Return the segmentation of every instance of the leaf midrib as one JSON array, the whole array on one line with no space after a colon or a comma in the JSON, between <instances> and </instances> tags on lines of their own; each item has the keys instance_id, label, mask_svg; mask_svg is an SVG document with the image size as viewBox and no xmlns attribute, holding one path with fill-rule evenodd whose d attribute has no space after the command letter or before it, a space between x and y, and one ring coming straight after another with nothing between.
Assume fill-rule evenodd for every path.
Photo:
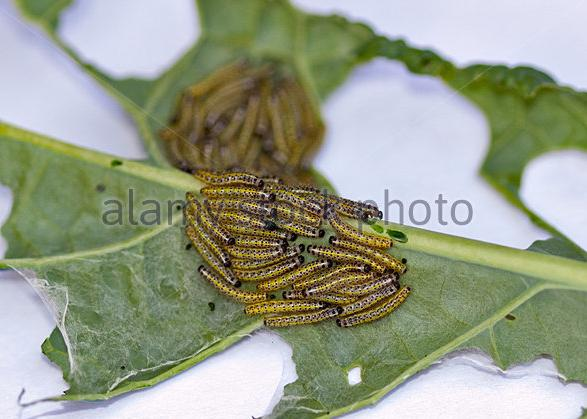
<instances>
[{"instance_id":1,"label":"leaf midrib","mask_svg":"<svg viewBox=\"0 0 587 419\"><path fill-rule=\"evenodd\" d=\"M69 144L11 126L7 124L0 123L0 141L6 140L30 144L50 151L54 153L73 158L97 166L117 171L133 177L146 180L181 191L195 190L202 186L200 182L193 177L181 171L160 168L145 164L138 161L128 160L115 156L87 149ZM112 162L116 160L121 161L121 165L113 167Z\"/></svg>"},{"instance_id":2,"label":"leaf midrib","mask_svg":"<svg viewBox=\"0 0 587 419\"><path fill-rule=\"evenodd\" d=\"M378 222L384 230L390 227L406 232L410 240L398 247L465 262L529 276L551 283L557 284L559 288L568 288L587 291L587 263L550 255L526 251L488 243L386 222ZM120 171L127 175L169 187L182 192L199 189L202 184L191 176L180 171L157 168L136 161L124 160L122 165L112 168L111 161L119 159L106 154L77 147L0 123L0 135L5 135L3 139L32 144L49 150L53 152L81 160L98 166ZM38 259L17 259L0 261L0 269L23 264L28 264L51 263L56 257L60 260L79 257L84 251ZM125 248L130 243L136 244L160 230L156 229L126 241L108 246L87 251L91 254L101 253Z\"/></svg>"}]
</instances>

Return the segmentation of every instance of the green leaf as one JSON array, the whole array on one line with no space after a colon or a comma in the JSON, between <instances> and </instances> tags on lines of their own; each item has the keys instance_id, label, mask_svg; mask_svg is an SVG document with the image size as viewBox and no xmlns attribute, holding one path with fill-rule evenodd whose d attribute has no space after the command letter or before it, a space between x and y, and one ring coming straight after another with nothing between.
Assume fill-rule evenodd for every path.
<instances>
[{"instance_id":1,"label":"green leaf","mask_svg":"<svg viewBox=\"0 0 587 419\"><path fill-rule=\"evenodd\" d=\"M286 386L284 396L273 412L272 417L293 417L336 416L373 404L406 380L454 350L474 348L488 353L498 366L505 369L515 364L530 361L544 354L551 356L562 374L569 380L587 381L587 355L584 350L587 343L587 326L583 320L587 315L587 260L584 252L575 273L559 283L551 282L550 271L558 266L556 261L548 269L536 260L526 259L529 253L414 229L403 227L411 241L401 246L400 255L408 259L410 268L403 281L413 288L413 294L396 313L378 322L351 330L341 329L331 324L300 328L291 328L278 332L292 345L298 380ZM355 367L361 368L362 383L352 386L348 382L347 373ZM566 242L547 241L547 247L563 254L572 250ZM535 245L544 249L544 243ZM540 276L539 269L546 269Z\"/></svg>"},{"instance_id":2,"label":"green leaf","mask_svg":"<svg viewBox=\"0 0 587 419\"><path fill-rule=\"evenodd\" d=\"M523 171L529 162L540 155L553 151L567 149L587 150L587 93L557 84L548 74L528 67L518 67L510 68L503 65L473 65L463 68L458 68L432 51L412 48L402 40L389 40L383 37L374 37L372 42L363 52L366 58L380 56L403 62L409 70L415 73L435 76L442 79L459 93L476 104L488 119L491 132L491 143L480 172L485 179L512 203L524 211L535 224L557 236L569 240L554 227L526 206L519 195Z\"/></svg>"},{"instance_id":3,"label":"green leaf","mask_svg":"<svg viewBox=\"0 0 587 419\"><path fill-rule=\"evenodd\" d=\"M43 259L14 259L0 263L23 271L61 312L67 306L63 325L43 345L44 352L62 368L71 388L63 399L103 399L156 383L226 347L259 326L199 281L193 280L197 257L182 250L183 235L177 224L157 229L125 226L115 229L106 228L97 218L103 202L89 191L103 183L111 196L122 200L129 186L137 189L137 198L176 199L195 187L192 179L180 173L125 161L118 165L115 158L67 146L3 126L0 139L0 180L15 191L15 208L3 231L9 241L9 257L54 255ZM394 316L349 332L328 324L280 331L293 346L299 380L287 387L285 396L274 412L275 416L337 415L373 403L413 374L454 349L475 347L488 352L502 368L549 353L567 378L587 382L584 351L586 328L579 320L585 317L587 279L586 263L543 254L552 252L585 260L585 252L562 241L538 243L530 253L394 225L376 225L386 234L402 234L410 239L393 250L402 257L407 257L411 268L404 280L414 288L414 294ZM511 201L532 216L533 221L563 238L559 232L531 212L519 198L519 184L525 164L540 154L562 148L586 149L585 94L555 84L550 77L533 69L477 66L460 69L431 51L412 48L401 41L379 37L369 28L335 16L325 17L303 14L284 1L252 0L237 2L203 0L198 3L204 32L194 47L158 80L114 79L82 60L56 36L60 14L69 2L16 0L23 11L126 108L136 122L154 165L168 166L156 134L168 120L179 92L223 65L243 56L255 60L280 60L291 68L314 97L323 99L342 82L355 65L379 55L403 62L414 73L438 76L478 105L488 115L493 139L481 173ZM352 387L346 381L347 370L360 365L364 382ZM147 321L151 318L168 320L171 327ZM570 327L563 336L560 332L561 323ZM210 312L208 302L214 302L217 310ZM157 302L147 307L139 301Z\"/></svg>"},{"instance_id":4,"label":"green leaf","mask_svg":"<svg viewBox=\"0 0 587 419\"><path fill-rule=\"evenodd\" d=\"M528 208L521 200L519 193L523 171L527 164L533 159L547 152L564 149L575 149L587 151L587 93L574 91L570 88L558 85L547 75L531 68L521 67L509 69L503 66L471 66L460 71L449 83L458 89L466 85L461 92L479 106L487 116L491 130L491 144L480 173L512 203L522 209L534 223L557 236L565 237L553 227Z\"/></svg>"},{"instance_id":5,"label":"green leaf","mask_svg":"<svg viewBox=\"0 0 587 419\"><path fill-rule=\"evenodd\" d=\"M168 121L178 95L185 87L196 82L222 65L241 57L259 60L278 60L287 64L298 76L306 88L318 98L323 99L345 80L351 70L359 64L379 56L403 62L414 73L439 77L481 109L488 119L491 130L491 144L481 170L482 176L512 203L526 213L535 224L559 237L567 238L524 204L519 195L521 178L525 167L533 159L546 152L568 148L587 150L587 94L557 84L549 75L528 67L509 68L502 65L474 65L460 69L431 50L414 48L401 39L392 40L378 35L365 24L351 22L339 16L319 16L300 12L284 0L242 0L237 3L226 0L197 0L203 34L193 48L170 69L156 80L114 79L86 63L57 37L59 15L70 4L69 0L54 2L31 0L16 0L24 15L45 29L49 36L124 106L136 122L153 163L166 167L167 161L158 139L158 132Z\"/></svg>"},{"instance_id":6,"label":"green leaf","mask_svg":"<svg viewBox=\"0 0 587 419\"><path fill-rule=\"evenodd\" d=\"M28 16L54 31L57 27L59 22L59 17L62 12L73 3L73 0L35 0L20 4L22 10L26 10Z\"/></svg>"},{"instance_id":7,"label":"green leaf","mask_svg":"<svg viewBox=\"0 0 587 419\"><path fill-rule=\"evenodd\" d=\"M143 207L142 202L147 199L154 199L164 203L183 200L184 195L172 187L182 182L187 190L194 186L194 179L180 172L149 168L143 165L49 140L19 129L0 123L0 181L14 191L13 211L1 231L8 243L7 258L53 255L88 249L129 239L148 230L143 225L132 226L130 216L129 190L133 189L133 219L137 220ZM103 212L112 207L105 204L109 199L124 203L124 226L107 226L102 219ZM162 219L166 220L169 215L167 206L162 206ZM172 212L177 211L172 205Z\"/></svg>"},{"instance_id":8,"label":"green leaf","mask_svg":"<svg viewBox=\"0 0 587 419\"><path fill-rule=\"evenodd\" d=\"M286 0L242 0L238 2L223 0L197 0L202 31L200 37L191 49L168 70L157 79L147 80L134 78L118 79L109 76L95 66L86 62L58 37L59 16L68 6L70 2L58 2L53 5L35 0L16 0L17 5L25 16L43 29L47 35L124 107L136 123L145 144L151 163L164 167L169 166L158 133L169 121L180 93L187 87L201 80L218 68L242 58L283 63L294 73L313 98L324 97L342 82L355 65L361 63L360 52L372 38L372 33L366 26L352 23L336 16L325 17L306 14L294 8Z\"/></svg>"},{"instance_id":9,"label":"green leaf","mask_svg":"<svg viewBox=\"0 0 587 419\"><path fill-rule=\"evenodd\" d=\"M586 315L587 267L585 252L577 253L563 241L538 243L535 253L379 222L385 236L387 230L400 231L410 240L393 248L394 255L410 260L405 283L413 287L413 295L395 314L375 323L350 330L339 329L334 323L281 330L280 334L293 345L299 380L286 387L286 394L276 409L275 416L308 416L344 413L374 402L421 369L453 350L472 346L486 351L503 367L549 353L567 378L587 382L585 351L586 324L580 321ZM67 393L51 400L102 400L155 384L220 351L261 326L260 320L244 317L241 306L226 299L198 278L196 267L202 262L195 252L186 250L187 241L181 228L181 213L174 213L171 224L141 229L123 225L126 237L67 254L0 261L0 269L11 267L20 271L45 298L57 317L60 334L55 331L43 346L43 352L61 368L70 387ZM109 179L108 187L135 185L138 194L152 193L158 200L173 199L200 185L181 172L130 162L112 168L113 157L56 142L13 128L2 126L0 138L2 165L13 160L29 169L34 162L46 161L43 178L51 178L64 170L62 162L68 162L70 179L91 179L73 183L68 192L74 197L84 195L94 179ZM30 213L50 197L39 189L16 187L14 191L16 205L9 221L31 219ZM346 380L346 371L360 365L364 382L351 388ZM75 199L62 197L61 212L66 215L80 209ZM13 182L12 169L0 171L0 182ZM99 202L91 201L83 206L90 212L99 210ZM584 259L580 261L545 254L555 252ZM89 217L86 225L99 231L95 217ZM562 335L559 324L572 326ZM58 182L53 189L65 186Z\"/></svg>"},{"instance_id":10,"label":"green leaf","mask_svg":"<svg viewBox=\"0 0 587 419\"><path fill-rule=\"evenodd\" d=\"M63 361L65 348L54 344L59 338L54 335L44 346L45 353L64 370L64 378L71 385L67 393L70 399L94 399L106 397L152 384L187 367L227 346L258 326L258 320L244 317L241 306L223 297L210 287L204 285L197 275L197 268L202 262L195 252L185 250L187 241L181 225L157 228L128 241L88 251L27 262L17 262L18 269L53 306L68 354L67 368ZM216 306L213 312L209 308L210 301Z\"/></svg>"},{"instance_id":11,"label":"green leaf","mask_svg":"<svg viewBox=\"0 0 587 419\"><path fill-rule=\"evenodd\" d=\"M6 125L0 125L0 182L14 190L14 208L2 231L9 243L7 254L13 262L0 263L0 268L13 267L19 270L44 297L58 318L58 327L43 344L43 352L62 369L70 388L67 398L100 399L153 384L188 367L233 343L258 326L258 320L244 317L240 306L219 296L215 291L197 279L196 268L202 261L195 251L186 250L187 239L181 227L181 207L186 190L199 189L200 184L190 176L175 170L164 170L64 144ZM162 224L154 227L130 225L128 189L133 189L135 207L131 216L138 221L141 212L152 207L141 203L147 198L161 203ZM123 225L107 226L102 220L104 200L115 199L125 204ZM216 304L214 312L210 311L209 302ZM52 255L35 259L38 255Z\"/></svg>"}]
</instances>

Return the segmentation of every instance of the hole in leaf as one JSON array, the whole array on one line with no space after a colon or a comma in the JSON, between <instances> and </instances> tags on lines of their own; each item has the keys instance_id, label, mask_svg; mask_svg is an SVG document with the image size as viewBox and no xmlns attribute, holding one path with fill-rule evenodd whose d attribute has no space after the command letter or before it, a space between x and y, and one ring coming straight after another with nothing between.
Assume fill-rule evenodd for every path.
<instances>
[{"instance_id":1,"label":"hole in leaf","mask_svg":"<svg viewBox=\"0 0 587 419\"><path fill-rule=\"evenodd\" d=\"M119 160L114 159L114 160L111 161L111 167L117 167L123 165L123 162Z\"/></svg>"},{"instance_id":2,"label":"hole in leaf","mask_svg":"<svg viewBox=\"0 0 587 419\"><path fill-rule=\"evenodd\" d=\"M187 243L189 244L186 244L185 248L186 250L190 250L192 248L192 244L191 243Z\"/></svg>"},{"instance_id":3,"label":"hole in leaf","mask_svg":"<svg viewBox=\"0 0 587 419\"><path fill-rule=\"evenodd\" d=\"M587 153L576 150L565 150L545 154L531 161L524 172L520 192L521 199L527 203L528 207L547 220L551 224L569 237L582 247L587 246L587 228L575 228L579 225L584 225L585 217L584 192L587 187L587 172L585 168L587 164Z\"/></svg>"},{"instance_id":4,"label":"hole in leaf","mask_svg":"<svg viewBox=\"0 0 587 419\"><path fill-rule=\"evenodd\" d=\"M96 188L95 188L97 192L101 193L105 191L106 190L106 186L102 184L100 184L96 185Z\"/></svg>"},{"instance_id":5,"label":"hole in leaf","mask_svg":"<svg viewBox=\"0 0 587 419\"><path fill-rule=\"evenodd\" d=\"M516 320L516 317L510 313L505 316L506 319L511 321Z\"/></svg>"},{"instance_id":6,"label":"hole in leaf","mask_svg":"<svg viewBox=\"0 0 587 419\"><path fill-rule=\"evenodd\" d=\"M361 373L362 372L361 367L353 367L348 373L347 379L350 386L354 386L361 383L362 382Z\"/></svg>"},{"instance_id":7,"label":"hole in leaf","mask_svg":"<svg viewBox=\"0 0 587 419\"><path fill-rule=\"evenodd\" d=\"M186 51L191 47L200 30L193 1L186 0L174 1L158 1L146 2L139 0L130 0L123 2L115 0L77 0L62 15L58 32L65 42L84 58L107 73L122 78L132 76L144 78L154 78L171 65Z\"/></svg>"},{"instance_id":8,"label":"hole in leaf","mask_svg":"<svg viewBox=\"0 0 587 419\"><path fill-rule=\"evenodd\" d=\"M208 305L210 309L210 311L214 311L215 309L215 304L213 302L209 302Z\"/></svg>"}]
</instances>

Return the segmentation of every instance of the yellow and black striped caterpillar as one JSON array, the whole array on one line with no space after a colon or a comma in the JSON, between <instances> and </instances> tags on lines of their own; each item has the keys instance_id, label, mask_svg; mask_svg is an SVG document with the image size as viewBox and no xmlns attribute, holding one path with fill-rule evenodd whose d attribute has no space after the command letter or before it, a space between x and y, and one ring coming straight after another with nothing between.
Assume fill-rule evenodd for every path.
<instances>
[{"instance_id":1,"label":"yellow and black striped caterpillar","mask_svg":"<svg viewBox=\"0 0 587 419\"><path fill-rule=\"evenodd\" d=\"M245 314L250 315L277 314L275 313L291 313L312 311L321 309L326 307L326 303L318 301L297 300L281 300L275 301L266 301L247 305L244 310Z\"/></svg>"},{"instance_id":2,"label":"yellow and black striped caterpillar","mask_svg":"<svg viewBox=\"0 0 587 419\"><path fill-rule=\"evenodd\" d=\"M387 251L393 243L389 237L363 233L342 218L378 217L380 212L375 207L340 198L333 198L311 186L299 185L290 186L275 179L270 180L244 172L221 173L201 170L195 174L210 184L201 189L207 199L199 200L194 193L188 193L184 215L187 223L186 232L194 247L210 267L202 266L199 270L201 275L223 294L246 304L245 311L246 315L262 315L268 328L310 324L335 319L340 327L349 327L370 322L386 316L402 304L411 292L411 288L399 285L401 277L406 271L406 260L394 257ZM293 129L284 127L281 147L287 147ZM241 281L255 284L257 292L240 289ZM324 239L329 224L337 235ZM268 301L274 291L281 291L281 299ZM300 236L303 243L288 246L289 241L296 240ZM308 261L302 254L305 250L309 255Z\"/></svg>"},{"instance_id":3,"label":"yellow and black striped caterpillar","mask_svg":"<svg viewBox=\"0 0 587 419\"><path fill-rule=\"evenodd\" d=\"M194 177L208 184L213 185L225 186L228 185L246 185L261 188L264 186L264 180L252 174L244 172L218 172L202 169L194 170Z\"/></svg>"},{"instance_id":4,"label":"yellow and black striped caterpillar","mask_svg":"<svg viewBox=\"0 0 587 419\"><path fill-rule=\"evenodd\" d=\"M208 211L207 208L198 201L193 193L188 192L186 195L189 207L191 205L195 213L206 229L220 240L226 245L232 245L235 243L235 239L222 227L215 220Z\"/></svg>"},{"instance_id":5,"label":"yellow and black striped caterpillar","mask_svg":"<svg viewBox=\"0 0 587 419\"><path fill-rule=\"evenodd\" d=\"M232 267L236 270L249 271L253 271L268 267L300 255L304 248L304 244L299 244L301 245L286 247L285 250L280 255L267 259L236 259L232 260Z\"/></svg>"},{"instance_id":6,"label":"yellow and black striped caterpillar","mask_svg":"<svg viewBox=\"0 0 587 419\"><path fill-rule=\"evenodd\" d=\"M351 226L345 223L335 211L328 211L327 218L331 226L342 236L358 243L372 248L381 249L389 249L393 244L392 240L387 237L377 236L359 232Z\"/></svg>"},{"instance_id":7,"label":"yellow and black striped caterpillar","mask_svg":"<svg viewBox=\"0 0 587 419\"><path fill-rule=\"evenodd\" d=\"M303 264L305 260L304 256L298 256L285 260L285 261L254 270L233 270L237 277L237 278L243 281L262 281L271 279L285 274L295 269Z\"/></svg>"},{"instance_id":8,"label":"yellow and black striped caterpillar","mask_svg":"<svg viewBox=\"0 0 587 419\"><path fill-rule=\"evenodd\" d=\"M341 239L334 236L329 237L329 243L335 246L360 253L372 259L381 263L386 269L390 269L399 273L403 273L407 270L405 264L391 255L383 252L379 249L375 249L347 239Z\"/></svg>"},{"instance_id":9,"label":"yellow and black striped caterpillar","mask_svg":"<svg viewBox=\"0 0 587 419\"><path fill-rule=\"evenodd\" d=\"M288 286L299 280L301 280L324 269L332 267L332 261L326 260L317 260L300 267L293 271L268 280L262 281L257 284L257 289L260 291L266 291L266 292L278 290Z\"/></svg>"},{"instance_id":10,"label":"yellow and black striped caterpillar","mask_svg":"<svg viewBox=\"0 0 587 419\"><path fill-rule=\"evenodd\" d=\"M386 316L399 307L406 299L409 295L411 291L411 287L404 287L396 293L386 299L380 304L366 310L337 319L336 324L341 327L350 327L374 321ZM345 310L341 308L341 315Z\"/></svg>"},{"instance_id":11,"label":"yellow and black striped caterpillar","mask_svg":"<svg viewBox=\"0 0 587 419\"><path fill-rule=\"evenodd\" d=\"M223 294L240 302L247 303L254 303L264 301L268 298L267 294L258 292L253 292L242 290L225 282L211 271L206 269L202 264L198 269L199 272L206 280Z\"/></svg>"},{"instance_id":12,"label":"yellow and black striped caterpillar","mask_svg":"<svg viewBox=\"0 0 587 419\"><path fill-rule=\"evenodd\" d=\"M275 193L269 192L263 190L245 186L205 186L200 191L203 195L210 199L232 199L260 201L271 202L275 201L276 197Z\"/></svg>"},{"instance_id":13,"label":"yellow and black striped caterpillar","mask_svg":"<svg viewBox=\"0 0 587 419\"><path fill-rule=\"evenodd\" d=\"M341 307L332 307L317 311L313 311L305 313L270 317L265 317L264 324L269 327L282 327L300 325L310 324L319 322L336 317L343 312Z\"/></svg>"},{"instance_id":14,"label":"yellow and black striped caterpillar","mask_svg":"<svg viewBox=\"0 0 587 419\"><path fill-rule=\"evenodd\" d=\"M371 269L379 273L383 273L387 268L379 262L368 257L360 253L349 250L336 248L332 247L311 245L312 246L307 246L307 252L315 256L329 259L340 262L349 263L353 263L367 266Z\"/></svg>"}]
</instances>

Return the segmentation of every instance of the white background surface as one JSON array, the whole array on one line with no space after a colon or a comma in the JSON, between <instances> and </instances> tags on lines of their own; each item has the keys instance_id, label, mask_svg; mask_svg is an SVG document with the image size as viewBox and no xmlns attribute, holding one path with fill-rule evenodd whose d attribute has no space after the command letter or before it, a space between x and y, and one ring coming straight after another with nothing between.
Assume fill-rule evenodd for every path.
<instances>
[{"instance_id":1,"label":"white background surface","mask_svg":"<svg viewBox=\"0 0 587 419\"><path fill-rule=\"evenodd\" d=\"M382 202L384 189L407 206L417 198L433 202L440 192L450 203L463 198L473 203L474 217L468 226L428 224L426 228L522 248L547 235L533 226L476 175L489 141L486 122L478 110L434 79L409 75L400 65L378 60L355 71L347 84L331 96L324 109L329 131L326 144L316 164L345 196ZM29 286L12 272L0 275L0 417L35 417L45 414L60 418L156 418L171 417L238 418L263 415L277 399L278 384L295 378L290 348L272 333L259 333L180 375L153 388L107 402L36 405L21 412L15 402L21 388L26 388L25 401L57 394L66 388L59 371L41 355L40 345L55 323ZM296 0L295 4L320 13L336 11L369 23L385 35L405 37L418 46L430 46L460 64L481 61L530 64L546 70L562 82L586 90L587 4L581 1L423 1L324 1ZM0 0L0 119L77 144L130 158L145 156L134 127L117 105L35 30L23 23L7 0ZM404 384L374 408L353 414L359 417L577 417L582 405L587 405L587 389L577 384L562 385L551 361L544 360L500 374L484 356L471 354L450 359ZM155 1L133 0L78 0L65 16L60 34L89 60L115 75L155 77L183 53L198 32L191 0ZM533 208L583 246L587 248L587 155L567 150L534 160L524 174L522 195ZM7 218L12 201L9 189L0 186L0 224ZM6 244L0 239L0 256Z\"/></svg>"}]
</instances>

